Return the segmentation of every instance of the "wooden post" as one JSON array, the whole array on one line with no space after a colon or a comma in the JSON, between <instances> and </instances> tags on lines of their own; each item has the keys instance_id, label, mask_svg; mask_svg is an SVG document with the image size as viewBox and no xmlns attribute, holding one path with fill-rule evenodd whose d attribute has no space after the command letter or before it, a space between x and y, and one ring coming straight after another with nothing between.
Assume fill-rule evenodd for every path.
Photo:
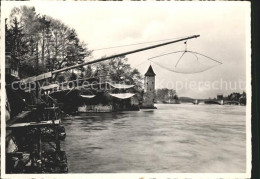
<instances>
[{"instance_id":1,"label":"wooden post","mask_svg":"<svg viewBox=\"0 0 260 179\"><path fill-rule=\"evenodd\" d=\"M59 153L60 149L60 146L59 133L57 129L59 127L54 127L56 128L55 132L56 136L55 135L56 141L56 151L58 151Z\"/></svg>"},{"instance_id":2,"label":"wooden post","mask_svg":"<svg viewBox=\"0 0 260 179\"><path fill-rule=\"evenodd\" d=\"M41 131L39 127L38 132L38 141L37 139L38 145L37 143L38 155L39 159L41 160L42 156L41 143Z\"/></svg>"},{"instance_id":3,"label":"wooden post","mask_svg":"<svg viewBox=\"0 0 260 179\"><path fill-rule=\"evenodd\" d=\"M60 151L60 146L59 133L58 129L59 125L57 127L55 124L55 118L57 120L58 119L55 108L55 102L53 105L54 108L53 113L54 111L54 116L52 118L54 126L55 139L56 147L56 151L60 152L58 151Z\"/></svg>"}]
</instances>

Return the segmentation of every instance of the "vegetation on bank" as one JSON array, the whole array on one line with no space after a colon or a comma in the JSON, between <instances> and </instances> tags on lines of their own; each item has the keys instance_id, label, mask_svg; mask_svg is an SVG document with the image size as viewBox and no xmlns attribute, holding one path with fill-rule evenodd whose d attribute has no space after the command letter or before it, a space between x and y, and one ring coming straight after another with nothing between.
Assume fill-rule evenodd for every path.
<instances>
[{"instance_id":1,"label":"vegetation on bank","mask_svg":"<svg viewBox=\"0 0 260 179\"><path fill-rule=\"evenodd\" d=\"M89 60L91 57L92 51L87 48L87 44L81 41L80 41L75 29L71 28L60 21L49 16L42 15L37 13L36 12L34 7L21 6L13 8L9 17L6 21L5 29L6 31L6 53L11 56L12 63L18 64L19 68L19 75L21 78L35 75L50 71L59 69Z\"/></svg>"},{"instance_id":2,"label":"vegetation on bank","mask_svg":"<svg viewBox=\"0 0 260 179\"><path fill-rule=\"evenodd\" d=\"M75 30L57 19L37 13L34 7L23 6L13 8L8 19L5 19L5 36L6 54L10 56L10 62L11 66L18 66L20 79L51 71L74 65L80 63L92 60L92 50L88 48L87 44L79 39L78 35ZM62 82L69 80L75 80L79 78L96 78L102 82L109 81L116 83L134 84L135 86L133 91L136 95L139 101L142 99L143 91L143 77L137 69L133 69L128 63L128 59L124 56L122 56L108 61L79 68L74 70L61 73L54 76L53 79ZM165 103L172 103L179 101L176 90L164 88L155 90L155 101ZM246 92L240 93L234 93L222 98L227 101L237 101L245 105L246 103ZM95 90L90 92L95 94Z\"/></svg>"},{"instance_id":3,"label":"vegetation on bank","mask_svg":"<svg viewBox=\"0 0 260 179\"><path fill-rule=\"evenodd\" d=\"M155 94L155 101L158 103L179 103L179 99L177 95L176 90L165 88L161 88L163 89L156 89Z\"/></svg>"},{"instance_id":4,"label":"vegetation on bank","mask_svg":"<svg viewBox=\"0 0 260 179\"><path fill-rule=\"evenodd\" d=\"M6 58L12 69L18 69L18 75L21 79L41 74L47 72L60 69L81 63L89 61L93 59L92 53L93 51L89 49L86 43L80 40L75 30L57 19L37 13L34 7L23 6L13 8L8 19L5 19L5 35L6 55L11 58ZM124 56L123 56L103 62L87 66L57 74L53 77L53 81L64 82L64 81L80 79L96 79L96 82L105 82L109 81L115 83L134 84L135 86L133 90L137 95L136 95L139 101L142 97L143 91L143 77L137 69L133 69L128 63L128 59ZM92 89L91 93L96 93L100 94L100 90ZM72 100L69 105L74 105ZM77 100L73 102L77 105ZM103 93L107 92L105 89ZM78 99L74 96L75 100Z\"/></svg>"},{"instance_id":5,"label":"vegetation on bank","mask_svg":"<svg viewBox=\"0 0 260 179\"><path fill-rule=\"evenodd\" d=\"M243 105L246 105L246 92L242 91L244 92L240 93L234 92L223 98L224 100L231 101L236 101Z\"/></svg>"},{"instance_id":6,"label":"vegetation on bank","mask_svg":"<svg viewBox=\"0 0 260 179\"><path fill-rule=\"evenodd\" d=\"M34 7L22 6L13 8L9 17L9 19L5 19L6 41L6 54L11 55L11 64L18 65L20 78L24 78L74 65L79 63L86 62L92 59L92 53L93 51L88 48L86 43L80 40L75 30L62 22L49 16L38 14ZM85 67L59 74L53 78L60 81L71 80L79 78L100 76L101 75L107 75L109 80L118 82L124 80L124 82L131 84L135 83L140 88L142 84L142 77L140 73L137 69L132 69L130 65L127 62L127 58L123 56L105 62Z\"/></svg>"}]
</instances>

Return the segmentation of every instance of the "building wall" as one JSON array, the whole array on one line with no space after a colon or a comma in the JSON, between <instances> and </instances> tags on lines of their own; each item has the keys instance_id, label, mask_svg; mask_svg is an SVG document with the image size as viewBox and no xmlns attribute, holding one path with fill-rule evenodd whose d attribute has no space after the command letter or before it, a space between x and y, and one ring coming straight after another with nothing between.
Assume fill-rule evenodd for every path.
<instances>
[{"instance_id":1,"label":"building wall","mask_svg":"<svg viewBox=\"0 0 260 179\"><path fill-rule=\"evenodd\" d=\"M144 92L155 92L155 77L153 76L145 76L144 83Z\"/></svg>"},{"instance_id":2,"label":"building wall","mask_svg":"<svg viewBox=\"0 0 260 179\"><path fill-rule=\"evenodd\" d=\"M142 106L145 107L149 107L153 108L154 107L155 93L155 76L145 76L144 85L144 91L143 102Z\"/></svg>"}]
</instances>

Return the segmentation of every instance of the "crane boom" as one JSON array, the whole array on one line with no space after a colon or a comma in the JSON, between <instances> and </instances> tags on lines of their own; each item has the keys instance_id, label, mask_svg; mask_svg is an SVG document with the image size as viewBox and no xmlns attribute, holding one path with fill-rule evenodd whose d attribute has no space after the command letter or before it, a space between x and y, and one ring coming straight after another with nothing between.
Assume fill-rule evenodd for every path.
<instances>
[{"instance_id":1,"label":"crane boom","mask_svg":"<svg viewBox=\"0 0 260 179\"><path fill-rule=\"evenodd\" d=\"M52 75L56 74L60 72L66 71L72 69L96 63L111 59L135 53L151 49L156 48L167 45L175 43L182 41L188 40L190 39L199 37L201 35L194 35L192 36L191 36L172 41L159 44L138 49L114 55L106 57L105 57L91 61L75 65L52 71L36 76L31 77L24 79L21 80L21 82L25 83L35 81L46 79L52 77Z\"/></svg>"},{"instance_id":2,"label":"crane boom","mask_svg":"<svg viewBox=\"0 0 260 179\"><path fill-rule=\"evenodd\" d=\"M134 50L118 54L102 58L87 62L79 64L64 68L53 71L52 70L52 74L53 74L65 71L76 68L91 64L101 62L110 59L116 58L118 57L127 55L143 51L159 47L175 43L182 41L188 40L190 39L199 37L201 35L194 35L189 37L176 40L168 42L155 45L147 47Z\"/></svg>"}]
</instances>

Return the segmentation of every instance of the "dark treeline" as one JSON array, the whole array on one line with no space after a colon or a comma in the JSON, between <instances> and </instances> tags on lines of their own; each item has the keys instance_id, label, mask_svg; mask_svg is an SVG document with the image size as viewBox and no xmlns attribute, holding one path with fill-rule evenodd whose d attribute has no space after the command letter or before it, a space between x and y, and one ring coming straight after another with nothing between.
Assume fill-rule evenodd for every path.
<instances>
[{"instance_id":1,"label":"dark treeline","mask_svg":"<svg viewBox=\"0 0 260 179\"><path fill-rule=\"evenodd\" d=\"M92 51L88 49L86 44L80 41L76 32L74 29L69 27L60 21L48 16L37 14L34 7L21 6L13 8L9 17L6 21L5 29L6 33L6 53L10 55L13 63L18 64L19 68L19 75L21 78L38 74L45 72L54 70L80 63L84 61L86 57L90 58Z\"/></svg>"},{"instance_id":2,"label":"dark treeline","mask_svg":"<svg viewBox=\"0 0 260 179\"><path fill-rule=\"evenodd\" d=\"M11 66L19 66L19 77L23 78L59 69L70 66L90 60L92 57L92 50L88 49L87 44L81 41L80 40L75 30L62 22L49 16L38 14L34 7L22 6L13 8L8 19L5 20L5 32L6 54L11 56ZM123 56L106 62L84 67L53 76L54 80L62 81L69 80L73 80L79 78L100 76L101 75L107 75L106 80L119 82L119 81L131 84L136 84L138 89L142 89L142 77L140 73L137 69L132 69L130 65L127 62L127 58Z\"/></svg>"},{"instance_id":3,"label":"dark treeline","mask_svg":"<svg viewBox=\"0 0 260 179\"><path fill-rule=\"evenodd\" d=\"M9 18L5 20L5 29L6 61L8 61L8 68L14 69L18 69L18 75L20 79L22 79L55 70L92 60L92 50L89 49L86 43L80 40L75 30L57 19L37 13L35 7L21 6L12 9ZM75 80L79 78L99 80L99 82L104 82L109 81L113 83L120 83L133 84L136 86L128 92L135 93L138 100L141 100L143 92L142 83L143 77L137 69L133 69L128 63L128 59L124 56L116 58L100 63L94 64L60 73L54 75L52 81L63 82L69 80ZM73 101L63 101L65 105L72 106L77 106L79 102L79 96L76 94L70 98ZM102 91L98 90L84 91L78 91L81 93L99 94L103 98L105 98L107 90ZM10 101L13 95L9 95L9 99ZM99 103L103 104L104 102L100 99ZM116 92L114 89L109 92ZM14 97L14 104L16 100Z\"/></svg>"},{"instance_id":4,"label":"dark treeline","mask_svg":"<svg viewBox=\"0 0 260 179\"><path fill-rule=\"evenodd\" d=\"M156 94L156 98L155 96L157 102L167 102L171 101L178 100L178 97L175 90L166 88L161 88L163 89L157 89L155 93Z\"/></svg>"},{"instance_id":5,"label":"dark treeline","mask_svg":"<svg viewBox=\"0 0 260 179\"><path fill-rule=\"evenodd\" d=\"M240 103L241 104L246 105L246 92L243 91L242 93L234 92L226 96L222 96L221 100L222 99L225 101L235 101ZM217 98L213 98L213 100L217 100ZM211 99L210 97L209 99Z\"/></svg>"},{"instance_id":6,"label":"dark treeline","mask_svg":"<svg viewBox=\"0 0 260 179\"><path fill-rule=\"evenodd\" d=\"M142 90L143 80L142 82L143 78L142 76L138 70L134 68L134 70L128 63L127 64L128 60L125 56L123 56L108 61L97 64L94 68L95 68L95 72L94 76L108 76L108 80L113 82L116 83L122 83L122 82L126 84L134 84L138 90ZM86 73L92 72L91 71L89 66L89 70L86 71Z\"/></svg>"},{"instance_id":7,"label":"dark treeline","mask_svg":"<svg viewBox=\"0 0 260 179\"><path fill-rule=\"evenodd\" d=\"M232 92L234 93L232 93L229 95L225 97L224 96L224 100L237 101L241 103L242 104L246 105L246 92L240 93Z\"/></svg>"}]
</instances>

